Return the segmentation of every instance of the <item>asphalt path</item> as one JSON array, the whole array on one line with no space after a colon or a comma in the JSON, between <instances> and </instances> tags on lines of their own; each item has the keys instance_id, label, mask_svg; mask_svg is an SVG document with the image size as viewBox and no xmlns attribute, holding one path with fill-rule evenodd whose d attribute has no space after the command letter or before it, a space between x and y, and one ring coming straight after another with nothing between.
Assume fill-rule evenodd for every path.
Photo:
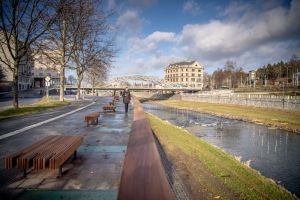
<instances>
[{"instance_id":1,"label":"asphalt path","mask_svg":"<svg viewBox=\"0 0 300 200\"><path fill-rule=\"evenodd\" d=\"M26 127L45 121L67 113L75 110L88 105L95 101L99 101L101 97L88 97L88 99L78 101L74 101L72 105L56 108L42 112L37 113L9 119L0 120L0 136L23 128Z\"/></svg>"},{"instance_id":2,"label":"asphalt path","mask_svg":"<svg viewBox=\"0 0 300 200\"><path fill-rule=\"evenodd\" d=\"M0 101L0 110L4 110L6 109L13 108L13 101L10 99L7 98L3 99L3 97ZM19 106L28 105L39 102L41 98L19 98Z\"/></svg>"}]
</instances>

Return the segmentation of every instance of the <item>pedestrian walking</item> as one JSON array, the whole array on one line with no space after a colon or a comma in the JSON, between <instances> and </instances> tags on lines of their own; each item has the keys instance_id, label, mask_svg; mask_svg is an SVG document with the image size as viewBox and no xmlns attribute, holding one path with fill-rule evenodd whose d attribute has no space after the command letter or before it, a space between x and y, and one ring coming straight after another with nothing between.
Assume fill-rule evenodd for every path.
<instances>
[{"instance_id":1,"label":"pedestrian walking","mask_svg":"<svg viewBox=\"0 0 300 200\"><path fill-rule=\"evenodd\" d=\"M128 113L128 104L129 104L131 99L131 95L129 90L128 87L126 87L122 94L123 100L124 105L125 103L125 113Z\"/></svg>"}]
</instances>

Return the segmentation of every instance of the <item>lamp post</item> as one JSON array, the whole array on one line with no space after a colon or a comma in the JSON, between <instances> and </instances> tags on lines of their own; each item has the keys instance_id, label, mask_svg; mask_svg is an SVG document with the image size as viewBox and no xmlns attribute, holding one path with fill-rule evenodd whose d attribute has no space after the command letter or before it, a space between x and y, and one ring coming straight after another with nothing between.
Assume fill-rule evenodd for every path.
<instances>
[{"instance_id":1,"label":"lamp post","mask_svg":"<svg viewBox=\"0 0 300 200\"><path fill-rule=\"evenodd\" d=\"M289 67L291 66L287 66L287 77L286 88L288 85L288 67Z\"/></svg>"}]
</instances>

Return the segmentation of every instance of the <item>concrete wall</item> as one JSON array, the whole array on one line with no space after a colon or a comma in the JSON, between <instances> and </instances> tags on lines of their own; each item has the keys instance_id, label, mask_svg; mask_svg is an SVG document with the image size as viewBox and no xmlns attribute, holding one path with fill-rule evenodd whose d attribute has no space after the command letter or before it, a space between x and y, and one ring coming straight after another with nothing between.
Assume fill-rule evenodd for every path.
<instances>
[{"instance_id":1,"label":"concrete wall","mask_svg":"<svg viewBox=\"0 0 300 200\"><path fill-rule=\"evenodd\" d=\"M213 94L204 94L206 95L196 94L193 95L189 94L184 94L182 95L181 96L181 100L189 101L202 102L214 103L227 104L232 104L248 106L254 106L268 108L283 109L285 110L300 111L300 98L298 97L285 96L284 98L277 96L267 95L269 96L259 95L233 95L227 94L229 95Z\"/></svg>"}]
</instances>

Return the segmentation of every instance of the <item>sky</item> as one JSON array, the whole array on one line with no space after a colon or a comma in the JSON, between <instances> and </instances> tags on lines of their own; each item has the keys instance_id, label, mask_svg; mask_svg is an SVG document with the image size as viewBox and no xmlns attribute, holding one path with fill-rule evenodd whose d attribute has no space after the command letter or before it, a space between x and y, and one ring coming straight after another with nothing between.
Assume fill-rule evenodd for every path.
<instances>
[{"instance_id":1,"label":"sky","mask_svg":"<svg viewBox=\"0 0 300 200\"><path fill-rule=\"evenodd\" d=\"M235 61L238 67L242 67L244 71L255 70L269 63L285 62L289 60L294 53L300 57L300 0L239 0L233 1L219 0L108 0L107 7L115 10L114 23L119 26L117 37L117 46L121 49L112 65L110 77L137 75L154 76L164 78L164 68L171 62L186 60L192 61L196 60L204 66L204 72L211 74L219 68L223 68L227 60Z\"/></svg>"}]
</instances>

